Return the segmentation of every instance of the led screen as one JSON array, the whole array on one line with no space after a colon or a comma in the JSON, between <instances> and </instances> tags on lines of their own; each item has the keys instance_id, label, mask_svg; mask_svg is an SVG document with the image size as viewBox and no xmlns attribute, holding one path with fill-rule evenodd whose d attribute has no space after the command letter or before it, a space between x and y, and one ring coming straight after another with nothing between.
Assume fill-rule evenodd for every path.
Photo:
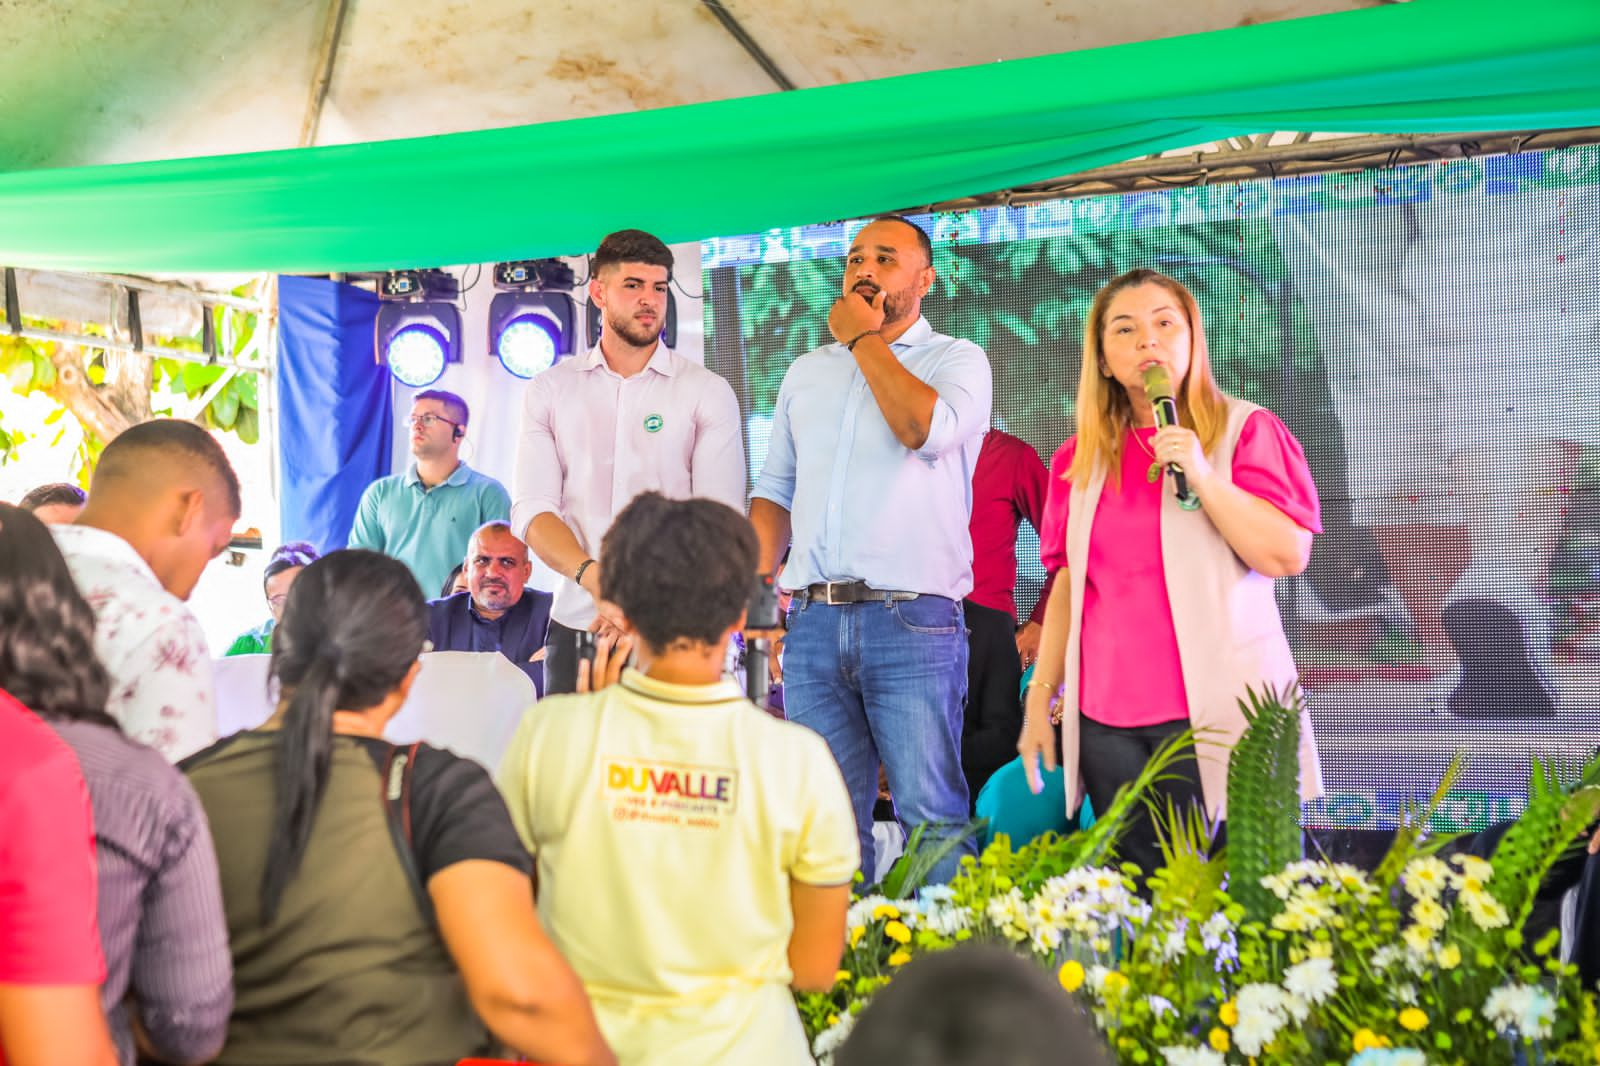
<instances>
[{"instance_id":1,"label":"led screen","mask_svg":"<svg viewBox=\"0 0 1600 1066\"><path fill-rule=\"evenodd\" d=\"M1469 753L1469 769L1439 817L1440 828L1472 828L1516 813L1534 753L1578 759L1600 742L1600 244L1600 147L1588 146L1334 175L1253 181L915 217L934 235L937 283L923 311L935 329L975 341L988 352L995 380L993 423L1031 443L1046 461L1071 433L1085 315L1096 288L1123 269L1150 265L1180 278L1200 299L1216 374L1226 390L1275 411L1303 444L1321 495L1323 530L1306 573L1277 583L1281 615L1299 662L1330 795L1306 813L1311 824L1380 828L1434 785L1457 749ZM841 222L708 240L703 246L708 364L732 380L744 410L752 475L760 466L771 410L784 371L798 355L827 341L826 312L839 291L843 254L860 222ZM1025 528L1017 598L1027 612L1043 580L1036 538Z\"/></svg>"}]
</instances>

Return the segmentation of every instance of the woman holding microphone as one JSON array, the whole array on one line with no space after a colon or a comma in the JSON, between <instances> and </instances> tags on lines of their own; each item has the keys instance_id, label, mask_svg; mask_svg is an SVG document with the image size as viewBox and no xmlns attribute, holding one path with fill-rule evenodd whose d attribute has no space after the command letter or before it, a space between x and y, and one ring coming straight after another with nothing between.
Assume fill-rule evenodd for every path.
<instances>
[{"instance_id":1,"label":"woman holding microphone","mask_svg":"<svg viewBox=\"0 0 1600 1066\"><path fill-rule=\"evenodd\" d=\"M1044 787L1038 764L1054 769L1059 725L1068 814L1087 796L1097 812L1107 810L1118 788L1134 779L1163 741L1190 728L1197 744L1155 787L1157 806L1197 804L1214 820L1226 817L1227 758L1246 725L1239 703L1248 688L1272 687L1287 697L1298 678L1275 603L1272 579L1299 574L1308 562L1313 534L1320 531L1318 499L1302 449L1280 420L1255 404L1223 394L1213 379L1200 309L1190 290L1156 270L1136 269L1111 280L1096 296L1089 312L1076 408L1077 433L1056 452L1041 538L1044 567L1066 567L1068 579L1056 581L1047 606L1037 670L1026 692L1024 728L1018 746L1032 792ZM1149 875L1161 861L1153 824L1141 803L1118 851ZM1301 794L1308 799L1321 794L1321 780L1308 717L1301 716Z\"/></svg>"}]
</instances>

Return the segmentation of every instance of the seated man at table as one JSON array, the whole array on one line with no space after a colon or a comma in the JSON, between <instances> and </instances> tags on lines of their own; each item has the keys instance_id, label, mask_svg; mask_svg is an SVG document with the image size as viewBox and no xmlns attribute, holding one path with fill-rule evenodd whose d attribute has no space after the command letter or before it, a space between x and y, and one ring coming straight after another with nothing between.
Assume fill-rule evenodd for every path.
<instances>
[{"instance_id":1,"label":"seated man at table","mask_svg":"<svg viewBox=\"0 0 1600 1066\"><path fill-rule=\"evenodd\" d=\"M464 564L468 590L430 603L428 637L435 651L500 652L529 676L540 696L544 692L543 659L552 595L525 586L532 570L527 545L513 534L508 523L495 520L480 527L470 539Z\"/></svg>"}]
</instances>

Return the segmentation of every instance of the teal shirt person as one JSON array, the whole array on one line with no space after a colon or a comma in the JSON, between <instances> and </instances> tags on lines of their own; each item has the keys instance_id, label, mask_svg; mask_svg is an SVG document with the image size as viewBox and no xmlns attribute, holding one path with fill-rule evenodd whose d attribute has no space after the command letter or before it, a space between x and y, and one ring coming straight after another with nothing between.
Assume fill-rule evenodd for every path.
<instances>
[{"instance_id":1,"label":"teal shirt person","mask_svg":"<svg viewBox=\"0 0 1600 1066\"><path fill-rule=\"evenodd\" d=\"M363 494L347 546L375 550L405 563L430 597L465 556L471 535L486 522L509 519L510 499L507 490L496 480L475 471L461 461L446 480L428 489L424 484L414 463L405 475L393 475L374 482Z\"/></svg>"},{"instance_id":2,"label":"teal shirt person","mask_svg":"<svg viewBox=\"0 0 1600 1066\"><path fill-rule=\"evenodd\" d=\"M468 467L459 455L467 430L469 410L462 398L449 391L430 389L415 394L407 421L413 463L407 473L382 478L369 485L360 501L347 547L368 549L394 557L408 566L428 598L432 597L455 566L464 560L471 535L484 523L509 519L510 495L499 482Z\"/></svg>"}]
</instances>

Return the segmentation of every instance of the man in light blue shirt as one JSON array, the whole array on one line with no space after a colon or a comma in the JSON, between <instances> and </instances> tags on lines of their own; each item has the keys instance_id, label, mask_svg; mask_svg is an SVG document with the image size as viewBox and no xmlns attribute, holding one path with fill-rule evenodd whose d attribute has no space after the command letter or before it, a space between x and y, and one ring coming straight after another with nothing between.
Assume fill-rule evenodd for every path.
<instances>
[{"instance_id":1,"label":"man in light blue shirt","mask_svg":"<svg viewBox=\"0 0 1600 1066\"><path fill-rule=\"evenodd\" d=\"M508 492L498 481L470 469L458 456L470 413L461 397L443 390L427 390L416 394L408 420L414 461L407 473L382 478L370 485L362 496L348 542L349 547L371 549L394 557L409 566L427 598L432 598L452 570L464 557L472 534L486 522L508 520L510 505Z\"/></svg>"},{"instance_id":2,"label":"man in light blue shirt","mask_svg":"<svg viewBox=\"0 0 1600 1066\"><path fill-rule=\"evenodd\" d=\"M780 585L792 593L783 663L786 714L817 731L828 741L851 792L867 881L873 881L871 826L879 763L884 765L898 816L908 831L923 824L929 846L964 827L970 807L959 759L968 652L960 599L973 588L969 528L972 472L990 419L992 384L988 358L975 344L933 332L919 308L935 279L929 239L921 229L899 216L885 216L862 228L848 252L842 295L828 317L835 343L802 356L789 368L778 395L765 465L754 489L750 516L761 540L763 572L771 574L793 540ZM934 868L933 880L948 880L968 847L954 850Z\"/></svg>"}]
</instances>

